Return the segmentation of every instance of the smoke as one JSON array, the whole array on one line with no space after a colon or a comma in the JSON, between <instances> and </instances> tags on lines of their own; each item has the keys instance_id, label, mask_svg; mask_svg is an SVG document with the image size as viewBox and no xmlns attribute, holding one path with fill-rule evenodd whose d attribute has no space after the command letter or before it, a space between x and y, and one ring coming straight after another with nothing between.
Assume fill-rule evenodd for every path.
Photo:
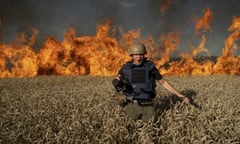
<instances>
[{"instance_id":1,"label":"smoke","mask_svg":"<svg viewBox=\"0 0 240 144\"><path fill-rule=\"evenodd\" d=\"M62 39L63 33L68 27L73 26L76 28L78 36L89 35L94 35L96 30L96 24L101 20L108 18L112 19L114 27L117 28L121 27L125 31L141 28L142 37L153 36L157 40L161 34L165 34L173 30L173 28L177 28L181 30L181 42L178 51L189 51L189 42L197 43L196 37L194 33L194 23L191 18L199 18L203 15L203 11L206 7L210 7L213 12L212 31L207 33L207 39L206 46L212 54L219 55L224 44L224 41L230 33L227 30L231 23L233 16L240 16L240 0L233 0L229 1L223 0L174 0L166 11L160 11L160 7L164 4L162 0L81 0L43 0L39 1L29 0L1 0L0 5L0 15L1 25L0 30L1 36L1 40L6 42L14 40L19 32L31 33L30 26L39 29L39 35L36 43L36 47L41 47L39 44L43 42L47 35L53 36L60 40Z\"/></svg>"}]
</instances>

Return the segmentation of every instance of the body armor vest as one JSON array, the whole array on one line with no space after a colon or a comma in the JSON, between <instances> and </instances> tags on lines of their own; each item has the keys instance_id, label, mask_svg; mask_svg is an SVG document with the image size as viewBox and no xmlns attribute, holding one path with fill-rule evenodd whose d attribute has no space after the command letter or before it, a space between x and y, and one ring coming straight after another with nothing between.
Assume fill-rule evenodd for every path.
<instances>
[{"instance_id":1,"label":"body armor vest","mask_svg":"<svg viewBox=\"0 0 240 144\"><path fill-rule=\"evenodd\" d=\"M131 87L132 88L127 90L122 93L127 96L131 96L135 99L149 100L155 97L155 80L151 77L150 72L154 66L154 64L153 63L149 61L145 61L142 65L138 66L134 65L132 62L128 62L124 65L123 70L124 76L123 76Z\"/></svg>"}]
</instances>

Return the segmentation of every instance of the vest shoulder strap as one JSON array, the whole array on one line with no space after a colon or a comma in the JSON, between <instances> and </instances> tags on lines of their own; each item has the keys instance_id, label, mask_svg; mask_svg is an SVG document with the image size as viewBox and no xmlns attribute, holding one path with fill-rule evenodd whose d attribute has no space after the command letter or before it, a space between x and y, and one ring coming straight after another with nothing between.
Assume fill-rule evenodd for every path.
<instances>
[{"instance_id":1,"label":"vest shoulder strap","mask_svg":"<svg viewBox=\"0 0 240 144\"><path fill-rule=\"evenodd\" d=\"M155 65L152 61L146 60L144 63L144 64L149 70L149 71L153 69ZM129 69L127 70L131 69L132 69L133 63L132 61L129 61L127 62L123 65L123 69L126 69L124 70Z\"/></svg>"},{"instance_id":2,"label":"vest shoulder strap","mask_svg":"<svg viewBox=\"0 0 240 144\"><path fill-rule=\"evenodd\" d=\"M149 70L150 71L154 68L155 64L151 61L146 61L145 64Z\"/></svg>"},{"instance_id":3,"label":"vest shoulder strap","mask_svg":"<svg viewBox=\"0 0 240 144\"><path fill-rule=\"evenodd\" d=\"M132 67L133 63L132 61L129 61L124 64L124 68L129 68L130 69Z\"/></svg>"}]
</instances>

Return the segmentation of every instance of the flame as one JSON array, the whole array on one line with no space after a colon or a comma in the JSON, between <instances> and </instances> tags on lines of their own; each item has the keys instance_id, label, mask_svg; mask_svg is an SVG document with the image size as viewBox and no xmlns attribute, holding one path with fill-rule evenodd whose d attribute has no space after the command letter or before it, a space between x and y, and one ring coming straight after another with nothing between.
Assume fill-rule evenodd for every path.
<instances>
[{"instance_id":1,"label":"flame","mask_svg":"<svg viewBox=\"0 0 240 144\"><path fill-rule=\"evenodd\" d=\"M33 45L36 39L39 30L33 29L33 35L28 39L24 33L19 34L17 40L9 44L4 43L0 43L0 77L32 77L40 75L104 75L109 76L116 75L120 67L128 60L130 60L128 53L128 48L133 42L138 41L143 42L148 49L148 57L154 61L157 67L163 75L199 75L222 74L231 74L233 75L240 74L240 56L233 55L238 48L237 41L240 41L240 17L233 17L232 24L228 29L231 33L225 41L225 45L222 50L222 55L218 57L215 61L205 58L200 59L199 54L203 52L210 56L210 53L205 46L207 38L205 34L212 31L211 27L212 13L210 8L205 9L202 17L196 21L195 30L196 38L200 40L198 45L196 46L190 43L191 53L181 53L179 59L171 60L171 54L178 49L180 41L180 30L175 30L166 34L162 34L156 43L151 36L145 39L141 38L141 29L131 30L125 33L120 28L120 34L116 32L112 25L112 21L108 19L97 25L96 31L96 35L88 36L76 36L76 30L70 27L64 34L64 39L60 41L53 37L48 37L39 51L34 51Z\"/></svg>"},{"instance_id":2,"label":"flame","mask_svg":"<svg viewBox=\"0 0 240 144\"><path fill-rule=\"evenodd\" d=\"M205 33L211 30L210 24L212 17L212 13L209 7L204 10L204 14L202 18L198 20L196 25L195 26L195 33L197 37L201 34L202 34L200 43L198 47L196 49L190 42L190 47L192 48L192 52L191 54L187 53L180 53L181 61L169 62L169 54L173 51L175 51L179 42L178 36L168 35L165 42L163 42L165 46L168 51L167 53L163 54L163 60L167 60L164 62L166 63L167 61L169 66L167 68L161 65L164 63L160 63L160 68L159 68L163 74L168 75L174 75L178 72L178 75L208 75L213 73L212 69L213 65L214 65L212 61L208 60L203 61L199 63L196 59L197 55L202 52L206 52L209 56L210 54L207 48L205 48L206 38L206 37Z\"/></svg>"},{"instance_id":3,"label":"flame","mask_svg":"<svg viewBox=\"0 0 240 144\"><path fill-rule=\"evenodd\" d=\"M0 58L0 63L1 77L27 77L36 76L38 67L37 60L37 56L36 54L30 46L32 45L35 38L38 33L38 30L34 29L33 28L34 33L32 37L27 42L24 34L20 34L19 36L19 40L9 45L4 44L0 44L0 51L1 49ZM25 45L20 42L24 42L28 43ZM11 68L12 69L7 68L7 66Z\"/></svg>"},{"instance_id":4,"label":"flame","mask_svg":"<svg viewBox=\"0 0 240 144\"><path fill-rule=\"evenodd\" d=\"M204 8L204 13L203 17L199 20L195 26L195 34L197 35L201 33L204 33L208 31L211 31L211 27L210 25L213 18L211 9L209 7L205 9Z\"/></svg>"},{"instance_id":5,"label":"flame","mask_svg":"<svg viewBox=\"0 0 240 144\"><path fill-rule=\"evenodd\" d=\"M173 4L174 0L161 0L160 10L161 12L165 12L170 9L171 5Z\"/></svg>"},{"instance_id":6,"label":"flame","mask_svg":"<svg viewBox=\"0 0 240 144\"><path fill-rule=\"evenodd\" d=\"M76 33L74 29L69 29L65 34L64 42L60 42L53 38L49 38L45 43L44 47L43 47L38 55L39 59L40 74L47 74L70 75L80 75L84 74L99 75L112 75L116 74L119 68L119 64L123 64L128 57L126 53L123 48L120 48L116 39L110 36L111 32L111 21L107 20L105 24L102 25L98 25L97 30L96 36L88 36L76 37ZM128 33L128 37L132 37L129 35Z\"/></svg>"},{"instance_id":7,"label":"flame","mask_svg":"<svg viewBox=\"0 0 240 144\"><path fill-rule=\"evenodd\" d=\"M227 29L231 32L232 32L227 39L226 39L224 48L222 50L222 55L219 57L217 62L215 66L214 64L214 69L215 73L220 74L226 74L224 73L231 74L240 74L240 56L234 56L234 53L238 48L236 41L239 40L240 40L240 17L238 16L239 17L234 17L232 21L232 25Z\"/></svg>"},{"instance_id":8,"label":"flame","mask_svg":"<svg viewBox=\"0 0 240 144\"><path fill-rule=\"evenodd\" d=\"M169 32L168 34L160 36L161 41L160 42L161 46L160 47L160 52L159 52L161 56L161 58L157 63L156 65L159 67L160 67L164 64L170 61L170 54L176 50L179 44L180 40L179 36L179 32L177 31L173 32ZM163 71L165 70L161 70ZM164 73L166 72L162 72Z\"/></svg>"}]
</instances>

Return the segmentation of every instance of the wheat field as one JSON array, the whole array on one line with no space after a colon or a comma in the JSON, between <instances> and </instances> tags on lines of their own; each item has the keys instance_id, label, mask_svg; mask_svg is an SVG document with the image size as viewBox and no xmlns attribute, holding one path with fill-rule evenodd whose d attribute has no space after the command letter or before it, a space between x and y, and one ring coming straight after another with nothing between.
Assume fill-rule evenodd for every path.
<instances>
[{"instance_id":1,"label":"wheat field","mask_svg":"<svg viewBox=\"0 0 240 144\"><path fill-rule=\"evenodd\" d=\"M80 143L84 144L93 143L107 143L114 144L133 143L140 144L144 143L169 144L188 144L186 143L203 144L213 143L220 144L235 144L240 143L240 94L239 90L240 80L240 76L231 76L227 75L215 76L183 76L185 77L171 76L165 77L174 87L193 100L191 105L186 105L175 96L170 93L160 86L157 87L157 96L154 101L158 113L158 117L156 122L151 121L147 122L140 120L135 121L126 116L124 112L118 104L117 99L118 94L115 91L111 83L113 77L99 76L85 76L40 76L32 78L4 78L0 79L0 143Z\"/></svg>"}]
</instances>

